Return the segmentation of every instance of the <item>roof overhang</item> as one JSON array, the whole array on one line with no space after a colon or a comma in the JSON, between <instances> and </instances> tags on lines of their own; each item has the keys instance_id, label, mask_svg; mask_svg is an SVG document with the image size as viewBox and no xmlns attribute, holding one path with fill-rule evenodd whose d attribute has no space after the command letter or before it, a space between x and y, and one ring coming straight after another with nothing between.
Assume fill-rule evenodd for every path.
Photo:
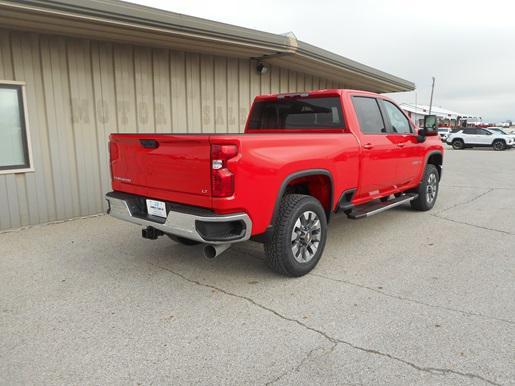
<instances>
[{"instance_id":1,"label":"roof overhang","mask_svg":"<svg viewBox=\"0 0 515 386\"><path fill-rule=\"evenodd\" d=\"M468 114L464 114L459 112L448 110L438 106L433 106L431 109L431 113L441 118L450 119L457 119L457 117L465 118L474 117ZM416 114L423 115L429 115L429 106L425 105L415 105L408 103L402 103L399 105L404 111L409 111Z\"/></svg>"},{"instance_id":2,"label":"roof overhang","mask_svg":"<svg viewBox=\"0 0 515 386\"><path fill-rule=\"evenodd\" d=\"M409 91L416 87L413 83L295 39L292 35L278 35L133 4L114 0L28 0L8 1L0 0L0 27L124 43L129 43L157 47L166 47L186 51L243 58L260 58L267 62L310 74L342 82L346 87L384 93L388 92Z\"/></svg>"}]
</instances>

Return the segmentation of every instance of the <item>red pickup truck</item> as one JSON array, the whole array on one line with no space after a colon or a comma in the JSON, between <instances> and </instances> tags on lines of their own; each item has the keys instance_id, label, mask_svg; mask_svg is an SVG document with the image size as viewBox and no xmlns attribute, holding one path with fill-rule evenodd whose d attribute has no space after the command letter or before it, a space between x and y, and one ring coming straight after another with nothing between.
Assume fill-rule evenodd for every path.
<instances>
[{"instance_id":1,"label":"red pickup truck","mask_svg":"<svg viewBox=\"0 0 515 386\"><path fill-rule=\"evenodd\" d=\"M353 219L359 219L408 202L414 209L423 211L431 209L435 203L442 171L443 147L438 135L435 116L427 116L423 129L419 130L397 105L385 96L363 91L334 89L256 97L249 115L244 134L111 134L109 146L113 191L106 195L109 206L108 213L117 218L141 225L143 229L143 237L151 239L166 235L183 244L205 243L205 256L214 257L234 243L251 239L264 243L266 262L274 270L287 276L301 276L312 270L320 259L326 242L328 222L335 214L342 213Z\"/></svg>"}]
</instances>

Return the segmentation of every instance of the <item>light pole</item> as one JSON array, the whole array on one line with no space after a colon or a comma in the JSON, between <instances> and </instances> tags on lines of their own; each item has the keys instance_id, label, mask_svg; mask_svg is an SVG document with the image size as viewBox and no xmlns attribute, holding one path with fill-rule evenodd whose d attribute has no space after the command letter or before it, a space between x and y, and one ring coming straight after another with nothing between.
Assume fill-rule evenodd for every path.
<instances>
[{"instance_id":1,"label":"light pole","mask_svg":"<svg viewBox=\"0 0 515 386\"><path fill-rule=\"evenodd\" d=\"M435 84L435 78L433 75L432 80L432 87L430 100L429 111L429 115L431 115L433 99L434 88Z\"/></svg>"}]
</instances>

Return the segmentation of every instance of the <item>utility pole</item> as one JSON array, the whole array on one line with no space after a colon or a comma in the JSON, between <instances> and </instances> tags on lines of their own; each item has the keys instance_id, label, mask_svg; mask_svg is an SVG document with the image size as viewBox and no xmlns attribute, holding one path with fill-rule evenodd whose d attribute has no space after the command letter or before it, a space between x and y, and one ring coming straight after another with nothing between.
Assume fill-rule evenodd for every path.
<instances>
[{"instance_id":1,"label":"utility pole","mask_svg":"<svg viewBox=\"0 0 515 386\"><path fill-rule=\"evenodd\" d=\"M433 97L435 82L435 78L433 75L432 80L432 87L430 100L429 111L429 116L431 113L432 109Z\"/></svg>"}]
</instances>

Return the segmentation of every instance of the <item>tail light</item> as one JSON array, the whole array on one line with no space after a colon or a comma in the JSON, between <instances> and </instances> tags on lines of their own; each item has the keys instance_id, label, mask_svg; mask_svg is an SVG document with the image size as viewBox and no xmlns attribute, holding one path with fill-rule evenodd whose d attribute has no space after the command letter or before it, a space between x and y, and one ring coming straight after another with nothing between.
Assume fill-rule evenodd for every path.
<instances>
[{"instance_id":1,"label":"tail light","mask_svg":"<svg viewBox=\"0 0 515 386\"><path fill-rule=\"evenodd\" d=\"M227 167L227 161L235 157L238 153L238 149L236 145L221 145L213 144L211 147L211 155L212 169L211 173L212 179L212 197L227 197L233 195L234 191L234 175Z\"/></svg>"}]
</instances>

